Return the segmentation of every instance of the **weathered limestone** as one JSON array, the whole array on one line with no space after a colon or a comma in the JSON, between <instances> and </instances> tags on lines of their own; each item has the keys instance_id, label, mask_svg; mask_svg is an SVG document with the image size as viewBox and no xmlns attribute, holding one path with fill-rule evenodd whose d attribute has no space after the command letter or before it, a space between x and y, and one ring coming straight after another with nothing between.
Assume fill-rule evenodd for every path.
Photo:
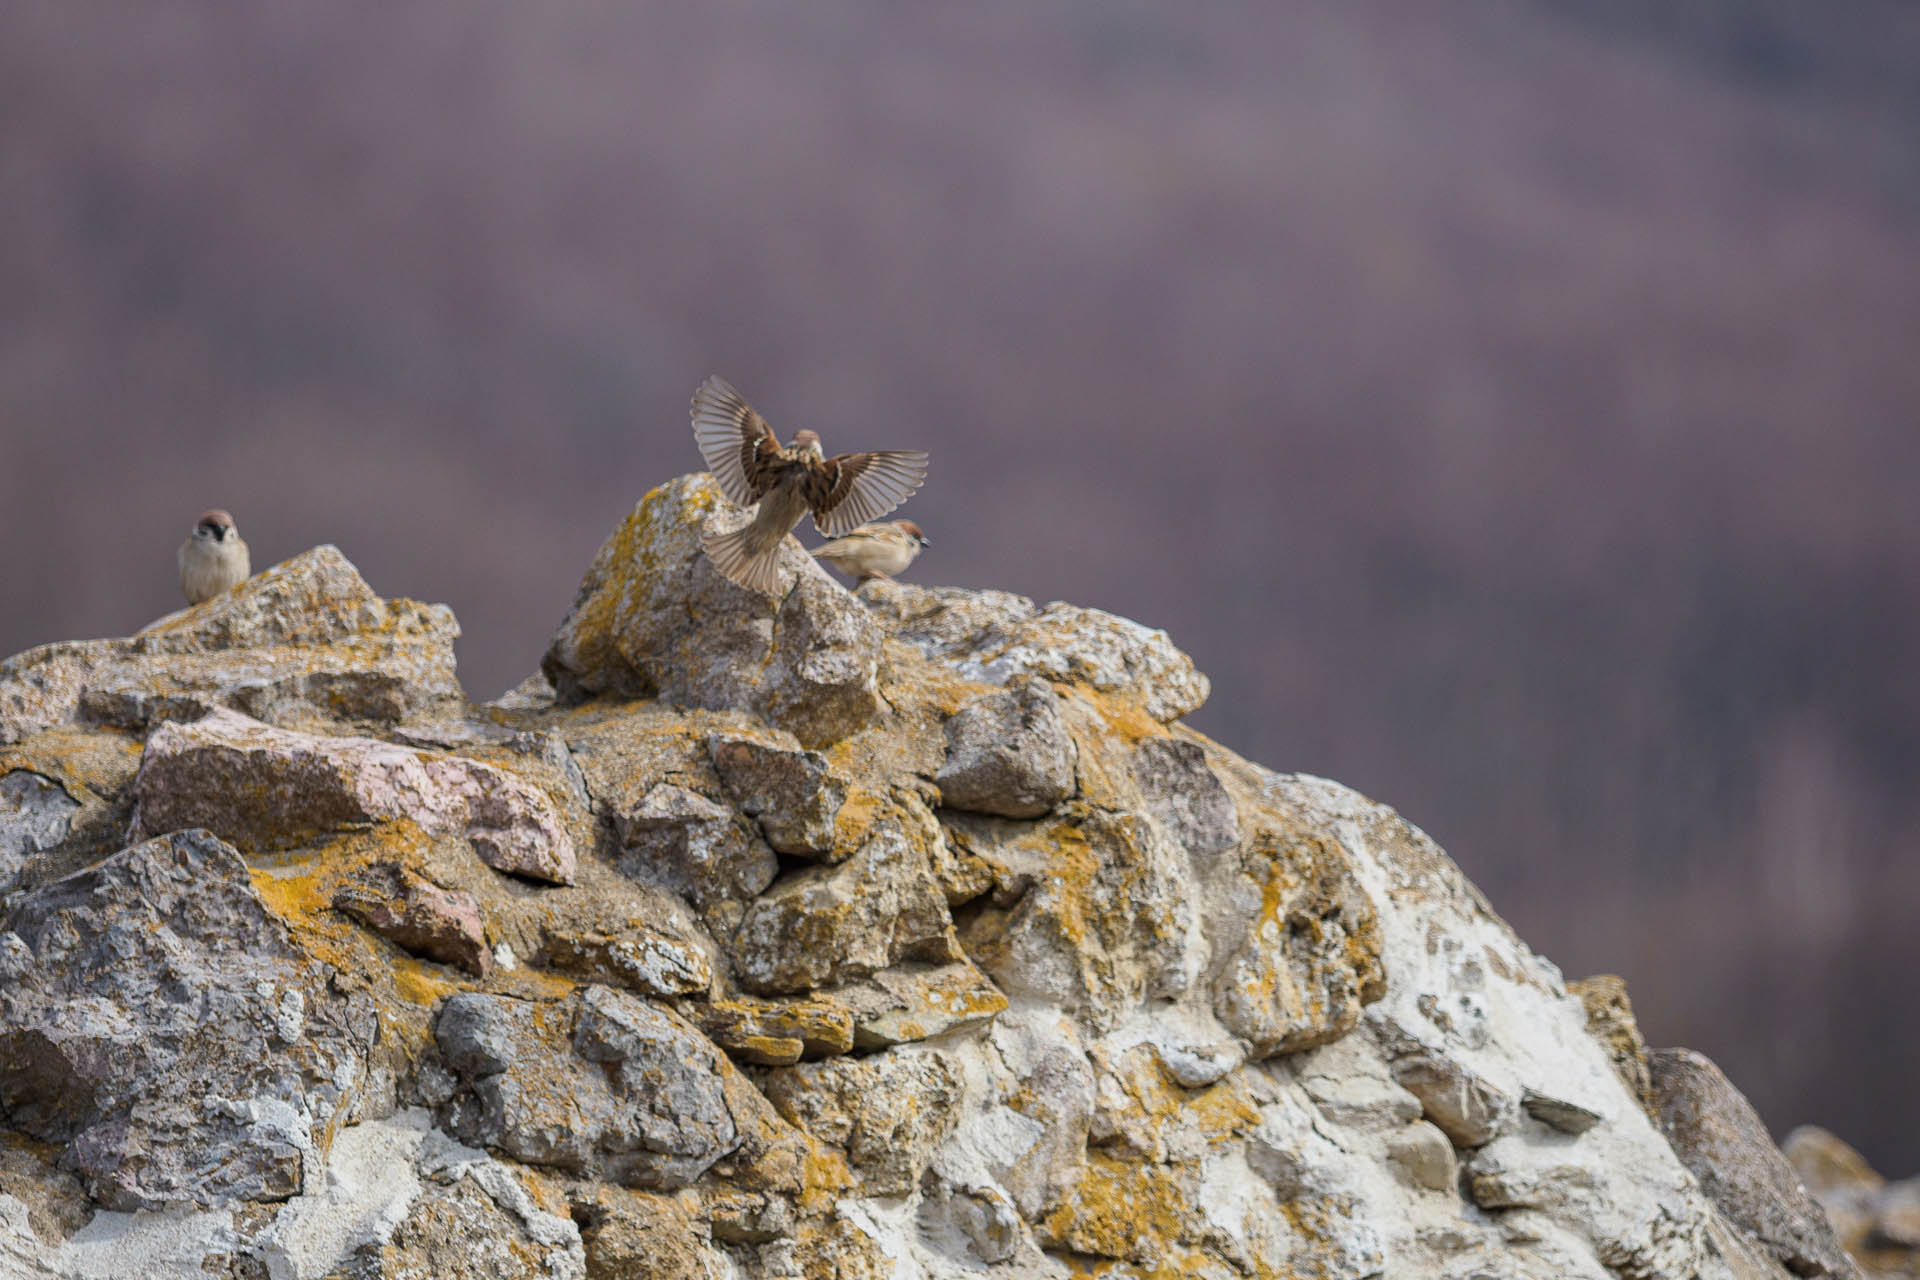
<instances>
[{"instance_id":1,"label":"weathered limestone","mask_svg":"<svg viewBox=\"0 0 1920 1280\"><path fill-rule=\"evenodd\" d=\"M13 888L28 856L54 846L65 838L74 813L81 807L56 781L27 769L15 769L0 775L0 894Z\"/></svg>"},{"instance_id":2,"label":"weathered limestone","mask_svg":"<svg viewBox=\"0 0 1920 1280\"><path fill-rule=\"evenodd\" d=\"M947 807L1016 818L1039 818L1074 792L1074 750L1051 689L1044 681L1024 680L1004 692L975 699L947 722L948 758L935 779Z\"/></svg>"},{"instance_id":3,"label":"weathered limestone","mask_svg":"<svg viewBox=\"0 0 1920 1280\"><path fill-rule=\"evenodd\" d=\"M434 1031L442 1053L467 1086L450 1104L448 1123L463 1140L527 1162L659 1190L686 1186L739 1144L739 1134L719 1077L729 1069L722 1055L693 1028L655 1005L605 988L589 987L565 1001L528 1001L471 993L454 996L441 1010Z\"/></svg>"},{"instance_id":4,"label":"weathered limestone","mask_svg":"<svg viewBox=\"0 0 1920 1280\"><path fill-rule=\"evenodd\" d=\"M751 905L734 939L735 970L743 986L759 995L792 994L866 977L903 960L953 961L961 958L945 901L932 880L924 851L910 842L897 822L880 824L856 855L836 867L809 867L783 880Z\"/></svg>"},{"instance_id":5,"label":"weathered limestone","mask_svg":"<svg viewBox=\"0 0 1920 1280\"><path fill-rule=\"evenodd\" d=\"M1388 809L1319 779L1272 774L1173 722L1205 697L1205 681L1163 635L1101 613L995 593L871 583L849 596L790 549L781 600L736 591L697 552L702 522L727 518L704 477L656 489L605 546L536 680L484 707L459 698L444 612L377 599L335 552L318 550L132 639L50 647L0 666L1 876L18 876L0 918L0 1271L38 1277L270 1280L661 1276L663 1280L1125 1276L1781 1280L1843 1273L1803 1201L1784 1209L1779 1159L1723 1079L1683 1054L1648 1057L1619 983L1569 984L1511 933L1434 844ZM1857 1247L1884 1258L1917 1232L1911 1188L1872 1183L1827 1146L1821 1184Z\"/></svg>"},{"instance_id":6,"label":"weathered limestone","mask_svg":"<svg viewBox=\"0 0 1920 1280\"><path fill-rule=\"evenodd\" d=\"M227 710L216 710L191 724L165 723L150 736L137 783L133 836L204 826L247 850L296 846L351 824L406 818L428 832L463 835L483 860L496 869L550 882L570 883L576 862L572 842L548 796L500 769L461 757L437 755L364 738L318 736L274 728Z\"/></svg>"},{"instance_id":7,"label":"weathered limestone","mask_svg":"<svg viewBox=\"0 0 1920 1280\"><path fill-rule=\"evenodd\" d=\"M493 964L479 907L470 893L444 890L399 865L384 863L370 866L334 894L333 905L402 949L441 963L457 966L476 977L486 977Z\"/></svg>"},{"instance_id":8,"label":"weathered limestone","mask_svg":"<svg viewBox=\"0 0 1920 1280\"><path fill-rule=\"evenodd\" d=\"M452 645L459 628L446 607L379 599L337 549L324 545L267 570L231 592L163 619L133 638L47 645L0 663L0 743L16 742L49 727L78 720L138 731L165 719L190 718L223 705L264 721L285 723L317 718L389 723L459 699Z\"/></svg>"},{"instance_id":9,"label":"weathered limestone","mask_svg":"<svg viewBox=\"0 0 1920 1280\"><path fill-rule=\"evenodd\" d=\"M649 493L601 549L543 663L543 670L564 699L594 693L660 698L679 707L752 709L812 747L832 743L856 731L882 710L878 685L880 633L862 606L839 587L794 543L785 544L782 561L796 573L793 585L779 601L736 586L718 574L699 547L700 530L728 506L705 474L676 480Z\"/></svg>"},{"instance_id":10,"label":"weathered limestone","mask_svg":"<svg viewBox=\"0 0 1920 1280\"><path fill-rule=\"evenodd\" d=\"M301 954L262 905L236 852L204 832L184 832L147 841L90 869L32 892L0 921L0 1111L10 1126L64 1148L62 1159L103 1207L126 1210L208 1201L217 1197L274 1200L296 1193L316 1174L334 1126L358 1096L375 1030L369 1010L329 988L325 970Z\"/></svg>"},{"instance_id":11,"label":"weathered limestone","mask_svg":"<svg viewBox=\"0 0 1920 1280\"><path fill-rule=\"evenodd\" d=\"M926 656L951 665L969 679L1002 686L1029 675L1083 686L1133 702L1161 723L1174 721L1205 704L1211 684L1163 633L1104 612L1057 602L1038 610L1028 599L1002 592L977 592L885 582L865 584L860 592L893 637L915 647Z\"/></svg>"},{"instance_id":12,"label":"weathered limestone","mask_svg":"<svg viewBox=\"0 0 1920 1280\"><path fill-rule=\"evenodd\" d=\"M735 804L757 823L768 845L779 853L801 856L830 856L835 850L836 818L846 798L846 783L830 774L824 758L814 752L789 749L744 734L715 734L708 738L709 757Z\"/></svg>"}]
</instances>

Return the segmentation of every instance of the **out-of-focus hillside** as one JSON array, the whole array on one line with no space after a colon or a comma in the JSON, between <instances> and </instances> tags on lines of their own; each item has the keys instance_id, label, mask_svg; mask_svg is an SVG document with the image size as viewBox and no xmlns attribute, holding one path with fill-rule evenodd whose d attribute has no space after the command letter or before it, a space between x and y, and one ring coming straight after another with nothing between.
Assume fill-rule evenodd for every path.
<instances>
[{"instance_id":1,"label":"out-of-focus hillside","mask_svg":"<svg viewBox=\"0 0 1920 1280\"><path fill-rule=\"evenodd\" d=\"M178 0L115 10L17 4L0 13L0 645L128 630L173 606L172 551L202 506L231 507L261 566L320 541L338 542L379 590L453 604L468 688L487 697L530 671L601 535L646 487L695 465L685 399L708 371L737 381L783 432L814 425L831 448L928 446L933 480L909 511L936 540L913 576L1075 599L1167 626L1217 683L1196 724L1252 757L1357 783L1433 831L1529 939L1572 971L1623 971L1650 1034L1720 1059L1777 1128L1818 1120L1896 1173L1920 1163L1920 1034L1908 980L1920 962L1920 501L1920 19L1907 3L1577 6L1558 2L1075 5L919 11L849 0L788 12L738 4L657 13L604 4L225 5Z\"/></svg>"}]
</instances>

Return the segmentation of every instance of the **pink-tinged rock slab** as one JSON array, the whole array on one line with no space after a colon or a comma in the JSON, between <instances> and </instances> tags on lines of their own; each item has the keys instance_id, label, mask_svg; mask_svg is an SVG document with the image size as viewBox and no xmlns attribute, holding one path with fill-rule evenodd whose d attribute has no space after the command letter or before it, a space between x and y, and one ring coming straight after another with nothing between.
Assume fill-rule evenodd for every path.
<instances>
[{"instance_id":1,"label":"pink-tinged rock slab","mask_svg":"<svg viewBox=\"0 0 1920 1280\"><path fill-rule=\"evenodd\" d=\"M318 736L275 728L222 708L192 723L164 723L148 740L135 786L133 838L201 826L244 849L286 848L347 825L406 818L430 833L464 836L494 869L550 882L572 883L576 862L573 845L551 800L537 788L502 769L465 758L415 750L367 738Z\"/></svg>"},{"instance_id":2,"label":"pink-tinged rock slab","mask_svg":"<svg viewBox=\"0 0 1920 1280\"><path fill-rule=\"evenodd\" d=\"M469 893L441 888L393 863L372 865L341 888L334 896L333 905L406 951L458 967L475 976L484 978L492 968L492 957L486 943L484 923L476 899Z\"/></svg>"}]
</instances>

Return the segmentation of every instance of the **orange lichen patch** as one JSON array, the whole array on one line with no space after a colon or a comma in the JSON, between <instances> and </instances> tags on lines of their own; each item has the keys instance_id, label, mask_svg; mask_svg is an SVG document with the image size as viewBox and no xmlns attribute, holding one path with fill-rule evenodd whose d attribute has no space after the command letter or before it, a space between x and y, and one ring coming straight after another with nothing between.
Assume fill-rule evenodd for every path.
<instances>
[{"instance_id":1,"label":"orange lichen patch","mask_svg":"<svg viewBox=\"0 0 1920 1280\"><path fill-rule=\"evenodd\" d=\"M895 816L892 807L881 797L863 789L855 787L850 789L835 817L835 829L833 849L835 858L849 856L865 842L874 825L885 816Z\"/></svg>"},{"instance_id":2,"label":"orange lichen patch","mask_svg":"<svg viewBox=\"0 0 1920 1280\"><path fill-rule=\"evenodd\" d=\"M843 1194L853 1186L856 1180L844 1152L805 1134L806 1152L802 1162L801 1180L798 1207L807 1212L824 1212Z\"/></svg>"},{"instance_id":3,"label":"orange lichen patch","mask_svg":"<svg viewBox=\"0 0 1920 1280\"><path fill-rule=\"evenodd\" d=\"M461 989L461 985L448 979L443 970L395 949L387 957L393 979L394 989L399 998L412 1004L430 1008L438 1005L443 999Z\"/></svg>"},{"instance_id":4,"label":"orange lichen patch","mask_svg":"<svg viewBox=\"0 0 1920 1280\"><path fill-rule=\"evenodd\" d=\"M49 777L60 783L76 801L85 802L90 796L107 797L123 791L137 771L142 748L137 740L118 734L72 726L63 726L44 730L24 742L0 748L0 776L21 768Z\"/></svg>"},{"instance_id":5,"label":"orange lichen patch","mask_svg":"<svg viewBox=\"0 0 1920 1280\"><path fill-rule=\"evenodd\" d=\"M1167 729L1136 703L1127 699L1103 694L1085 685L1075 685L1076 690L1083 694L1107 726L1112 735L1129 748L1149 739L1169 736Z\"/></svg>"},{"instance_id":6,"label":"orange lichen patch","mask_svg":"<svg viewBox=\"0 0 1920 1280\"><path fill-rule=\"evenodd\" d=\"M1169 1248L1183 1241L1184 1223L1196 1219L1196 1208L1184 1183L1190 1180L1181 1166L1128 1162L1099 1151L1091 1152L1079 1184L1040 1224L1041 1235L1056 1247L1100 1258L1140 1261L1164 1257Z\"/></svg>"}]
</instances>

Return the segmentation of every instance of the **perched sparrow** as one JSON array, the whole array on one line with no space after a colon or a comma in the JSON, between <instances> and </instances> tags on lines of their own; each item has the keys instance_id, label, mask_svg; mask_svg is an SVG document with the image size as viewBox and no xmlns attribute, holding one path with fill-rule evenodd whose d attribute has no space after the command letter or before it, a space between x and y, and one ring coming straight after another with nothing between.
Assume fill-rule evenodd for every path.
<instances>
[{"instance_id":1,"label":"perched sparrow","mask_svg":"<svg viewBox=\"0 0 1920 1280\"><path fill-rule=\"evenodd\" d=\"M901 520L892 522L863 525L813 551L813 555L843 573L863 582L875 578L889 578L904 571L930 542L914 522Z\"/></svg>"},{"instance_id":2,"label":"perched sparrow","mask_svg":"<svg viewBox=\"0 0 1920 1280\"><path fill-rule=\"evenodd\" d=\"M826 458L814 431L798 431L789 447L781 447L768 423L724 380L710 376L698 389L690 406L695 439L724 496L741 507L759 506L751 522L733 533L704 535L702 545L720 572L737 585L769 594L778 594L777 558L781 541L809 511L819 532L832 539L887 514L914 493L924 481L928 455L919 451L861 452Z\"/></svg>"},{"instance_id":3,"label":"perched sparrow","mask_svg":"<svg viewBox=\"0 0 1920 1280\"><path fill-rule=\"evenodd\" d=\"M249 549L238 533L231 516L225 510L205 511L199 518L191 534L178 551L178 565L181 589L190 605L195 605L221 594L245 581L250 575Z\"/></svg>"}]
</instances>

